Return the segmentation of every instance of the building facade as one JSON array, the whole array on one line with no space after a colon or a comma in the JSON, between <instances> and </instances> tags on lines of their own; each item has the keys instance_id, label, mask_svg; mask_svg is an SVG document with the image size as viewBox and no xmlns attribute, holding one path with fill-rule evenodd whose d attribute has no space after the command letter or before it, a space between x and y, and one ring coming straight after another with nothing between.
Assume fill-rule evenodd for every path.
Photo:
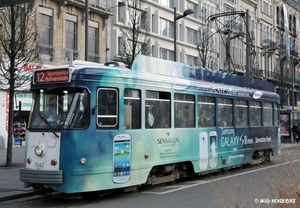
<instances>
[{"instance_id":1,"label":"building facade","mask_svg":"<svg viewBox=\"0 0 300 208\"><path fill-rule=\"evenodd\" d=\"M108 18L113 14L107 10L107 1L94 1L90 0L90 6L88 12L86 9L85 2L80 0L37 0L36 2L39 38L40 54L44 63L51 65L55 65L67 63L72 52L74 60L78 59L101 63L106 61L106 52L107 29ZM88 26L86 29L86 21L88 18ZM85 52L86 48L88 52Z\"/></svg>"},{"instance_id":2,"label":"building facade","mask_svg":"<svg viewBox=\"0 0 300 208\"><path fill-rule=\"evenodd\" d=\"M217 0L211 1L189 0L182 1L178 0L144 0L140 10L144 13L143 17L147 23L151 48L150 56L173 61L175 55L178 62L219 70L271 81L277 86L277 92L282 95L282 107L288 109L296 105L297 101L300 81L300 70L298 70L298 49L300 2L296 0ZM120 56L121 40L124 35L122 28L127 27L125 19L131 19L127 12L131 4L124 0L126 6L112 9L113 16L109 18L108 47L107 60L123 60ZM212 59L216 62L212 65L205 65L199 56L208 51L208 59ZM174 18L183 14L186 9L191 9L195 12L175 21ZM122 1L114 0L109 0L109 5L118 5ZM176 50L174 50L174 22L176 26ZM211 44L201 52L203 42L210 42ZM289 47L290 60L287 64L287 43ZM284 18L285 14L287 18L288 30L286 33ZM208 34L203 33L209 24L211 26ZM244 36L239 37L242 31ZM285 85L289 87L280 87Z\"/></svg>"},{"instance_id":3,"label":"building facade","mask_svg":"<svg viewBox=\"0 0 300 208\"><path fill-rule=\"evenodd\" d=\"M271 81L276 85L277 91L282 97L282 108L289 110L294 110L298 100L300 101L299 87L300 83L300 72L298 64L299 29L300 0L294 0L146 0L88 0L89 5L87 9L85 0L35 0L36 16L38 27L40 57L45 65L52 65L67 64L70 58L101 63L113 60L122 61L124 58L122 42L130 42L124 33L124 28L132 26L130 18L134 18L129 11L133 10L132 2L142 2L137 9L141 13L141 17L138 28L147 35L147 42L139 41L141 50L146 44L151 50L147 52L140 50L139 54L145 54L150 56L173 61L176 56L176 61L192 65L209 68ZM193 10L192 14L184 15L187 9ZM286 61L288 53L291 57L288 65ZM206 59L199 58L206 53ZM289 28L286 32L286 23ZM287 54L287 44L289 46ZM297 113L293 114L297 118ZM176 45L174 41L176 36Z\"/></svg>"}]
</instances>

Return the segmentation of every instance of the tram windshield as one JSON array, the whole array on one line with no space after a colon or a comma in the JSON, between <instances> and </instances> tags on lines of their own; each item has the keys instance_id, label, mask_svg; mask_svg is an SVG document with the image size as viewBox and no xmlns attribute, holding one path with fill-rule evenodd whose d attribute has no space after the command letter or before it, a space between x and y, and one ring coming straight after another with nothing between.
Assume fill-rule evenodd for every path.
<instances>
[{"instance_id":1,"label":"tram windshield","mask_svg":"<svg viewBox=\"0 0 300 208\"><path fill-rule=\"evenodd\" d=\"M89 124L89 119L90 113L89 106L90 108L89 94L86 89L78 88L57 88L50 90L42 90L34 91L33 96L34 103L32 109L28 126L28 129L48 129L52 130L59 129L79 129L86 128Z\"/></svg>"}]
</instances>

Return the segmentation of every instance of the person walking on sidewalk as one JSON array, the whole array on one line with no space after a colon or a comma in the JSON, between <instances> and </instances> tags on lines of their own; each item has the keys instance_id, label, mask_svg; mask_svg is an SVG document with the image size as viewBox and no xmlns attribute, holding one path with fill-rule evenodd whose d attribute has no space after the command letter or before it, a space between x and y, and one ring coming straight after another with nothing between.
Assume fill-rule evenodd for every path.
<instances>
[{"instance_id":1,"label":"person walking on sidewalk","mask_svg":"<svg viewBox=\"0 0 300 208\"><path fill-rule=\"evenodd\" d=\"M300 131L298 125L298 124L299 123L295 122L292 128L292 132L294 140L295 140L295 142L299 143L299 141L300 137L299 139Z\"/></svg>"}]
</instances>

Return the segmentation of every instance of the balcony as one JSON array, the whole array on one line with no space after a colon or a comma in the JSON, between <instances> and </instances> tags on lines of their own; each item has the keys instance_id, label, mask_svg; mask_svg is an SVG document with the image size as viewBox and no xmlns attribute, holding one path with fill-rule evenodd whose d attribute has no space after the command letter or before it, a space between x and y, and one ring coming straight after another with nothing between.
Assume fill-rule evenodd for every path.
<instances>
[{"instance_id":1,"label":"balcony","mask_svg":"<svg viewBox=\"0 0 300 208\"><path fill-rule=\"evenodd\" d=\"M243 31L243 25L231 20L225 20L225 28L230 29L234 31Z\"/></svg>"},{"instance_id":2,"label":"balcony","mask_svg":"<svg viewBox=\"0 0 300 208\"><path fill-rule=\"evenodd\" d=\"M96 54L90 54L89 52L88 57L88 61L94 62L97 63L101 63L101 60L100 55Z\"/></svg>"},{"instance_id":3,"label":"balcony","mask_svg":"<svg viewBox=\"0 0 300 208\"><path fill-rule=\"evenodd\" d=\"M243 72L245 67L243 64L237 63L233 63L234 68L238 71L239 71Z\"/></svg>"},{"instance_id":4,"label":"balcony","mask_svg":"<svg viewBox=\"0 0 300 208\"><path fill-rule=\"evenodd\" d=\"M263 78L264 76L264 71L260 69L256 68L253 68L252 72L251 70L252 77L257 78Z\"/></svg>"},{"instance_id":5,"label":"balcony","mask_svg":"<svg viewBox=\"0 0 300 208\"><path fill-rule=\"evenodd\" d=\"M54 55L55 49L53 45L51 45L39 44L39 53L42 58L48 60L53 61L54 57Z\"/></svg>"},{"instance_id":6,"label":"balcony","mask_svg":"<svg viewBox=\"0 0 300 208\"><path fill-rule=\"evenodd\" d=\"M89 0L89 6L90 12L92 12L98 14L102 16L109 16L114 15L109 11L109 7L108 0ZM58 3L72 6L83 9L85 9L86 5L85 0L52 0Z\"/></svg>"},{"instance_id":7,"label":"balcony","mask_svg":"<svg viewBox=\"0 0 300 208\"><path fill-rule=\"evenodd\" d=\"M293 49L290 50L290 55L293 57L298 58L298 51L297 51Z\"/></svg>"},{"instance_id":8,"label":"balcony","mask_svg":"<svg viewBox=\"0 0 300 208\"><path fill-rule=\"evenodd\" d=\"M277 46L276 42L269 39L263 39L261 42L261 46L264 47L271 49L277 47Z\"/></svg>"},{"instance_id":9,"label":"balcony","mask_svg":"<svg viewBox=\"0 0 300 208\"><path fill-rule=\"evenodd\" d=\"M69 53L73 52L73 60L78 60L79 58L79 51L77 50L66 48L64 50L64 54L65 60L69 60L71 54Z\"/></svg>"}]
</instances>

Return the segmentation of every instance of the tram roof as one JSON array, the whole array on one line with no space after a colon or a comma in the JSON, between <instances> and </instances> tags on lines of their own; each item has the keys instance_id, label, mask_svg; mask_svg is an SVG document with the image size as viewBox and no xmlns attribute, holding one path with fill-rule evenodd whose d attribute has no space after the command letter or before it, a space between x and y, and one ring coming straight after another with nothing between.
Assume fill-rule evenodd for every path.
<instances>
[{"instance_id":1,"label":"tram roof","mask_svg":"<svg viewBox=\"0 0 300 208\"><path fill-rule=\"evenodd\" d=\"M186 79L191 79L217 83L221 83L227 85L250 88L272 92L276 92L273 83L263 80L255 79L230 73L219 71L215 71L208 69L176 62L146 56L138 55L134 61L132 68L132 70L138 71L142 71L154 74L157 74Z\"/></svg>"},{"instance_id":2,"label":"tram roof","mask_svg":"<svg viewBox=\"0 0 300 208\"><path fill-rule=\"evenodd\" d=\"M115 61L116 65L112 67L113 62L108 62L108 64L92 64L82 61L78 64L74 63L73 75L85 76L94 75L98 75L106 73L108 69L115 69L116 72L130 74L130 71L137 75L140 74L151 74L153 78L157 75L163 75L172 78L177 79L183 79L191 81L201 81L213 83L217 84L217 83L221 84L245 88L251 88L257 90L261 90L271 92L275 91L274 85L270 82L265 81L246 77L224 72L217 71L213 71L208 69L188 65L181 63L170 61L160 59L147 56L140 55L135 58L131 70L123 67L125 66L119 63L121 62L116 62ZM52 68L47 70L63 69L62 68L66 69L70 66L64 65L65 66L50 67Z\"/></svg>"}]
</instances>

